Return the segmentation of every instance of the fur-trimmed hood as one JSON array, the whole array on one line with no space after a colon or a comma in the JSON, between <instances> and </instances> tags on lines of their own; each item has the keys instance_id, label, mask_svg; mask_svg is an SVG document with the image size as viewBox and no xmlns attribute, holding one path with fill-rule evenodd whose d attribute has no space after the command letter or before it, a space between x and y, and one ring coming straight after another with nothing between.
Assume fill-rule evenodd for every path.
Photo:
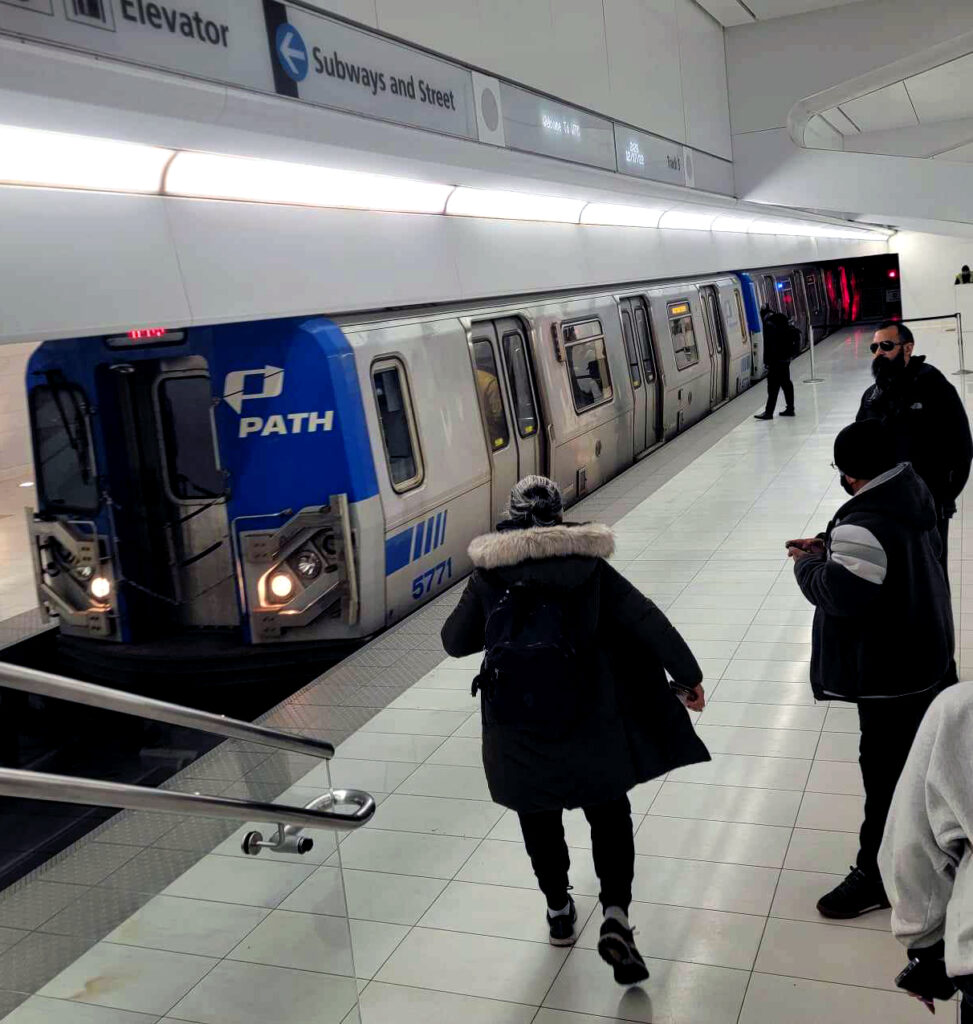
<instances>
[{"instance_id":1,"label":"fur-trimmed hood","mask_svg":"<svg viewBox=\"0 0 973 1024\"><path fill-rule=\"evenodd\" d=\"M529 561L563 557L609 558L615 550L614 533L607 525L596 523L561 525L495 532L475 538L467 549L475 567L488 570L513 566Z\"/></svg>"}]
</instances>

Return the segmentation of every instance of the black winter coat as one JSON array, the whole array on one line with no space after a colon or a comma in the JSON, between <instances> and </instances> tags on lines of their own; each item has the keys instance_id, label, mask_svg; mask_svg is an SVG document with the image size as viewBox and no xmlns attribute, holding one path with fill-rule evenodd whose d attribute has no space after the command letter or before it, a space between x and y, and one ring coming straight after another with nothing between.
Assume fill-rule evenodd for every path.
<instances>
[{"instance_id":1,"label":"black winter coat","mask_svg":"<svg viewBox=\"0 0 973 1024\"><path fill-rule=\"evenodd\" d=\"M486 702L481 705L483 725L482 760L493 800L520 813L588 806L618 798L636 785L682 766L711 759L694 730L686 710L667 684L666 669L676 681L690 688L701 682L702 673L688 646L663 613L604 560L615 548L611 529L599 524L506 530L475 539L469 549L475 570L460 601L441 631L447 653L457 658L483 650L486 619L511 583L522 581L571 591L572 608L580 610L591 629L587 652L590 686L584 721L573 733L548 735L505 726L493 721Z\"/></svg>"},{"instance_id":2,"label":"black winter coat","mask_svg":"<svg viewBox=\"0 0 973 1024\"><path fill-rule=\"evenodd\" d=\"M864 392L856 420L879 419L890 428L895 439L897 460L910 462L931 491L942 516L949 517L956 512L956 500L968 480L973 452L973 439L966 410L956 390L939 370L925 362L925 356L912 356L901 375L884 389L875 384Z\"/></svg>"},{"instance_id":3,"label":"black winter coat","mask_svg":"<svg viewBox=\"0 0 973 1024\"><path fill-rule=\"evenodd\" d=\"M873 480L840 508L825 533L826 554L803 557L794 564L795 577L805 596L816 607L812 636L811 683L816 699L856 700L900 696L921 692L939 683L947 673L954 646L950 595L940 562L941 546L933 497L910 465L903 464Z\"/></svg>"},{"instance_id":4,"label":"black winter coat","mask_svg":"<svg viewBox=\"0 0 973 1024\"><path fill-rule=\"evenodd\" d=\"M766 366L782 363L789 363L795 354L795 329L786 316L780 313L772 311L765 315L762 321L762 330L764 342L763 351L763 361Z\"/></svg>"}]
</instances>

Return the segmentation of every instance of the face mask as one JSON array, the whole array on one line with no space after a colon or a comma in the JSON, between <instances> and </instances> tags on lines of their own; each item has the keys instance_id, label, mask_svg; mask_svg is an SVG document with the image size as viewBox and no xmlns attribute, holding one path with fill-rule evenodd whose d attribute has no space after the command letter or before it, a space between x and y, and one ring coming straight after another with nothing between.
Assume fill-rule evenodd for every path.
<instances>
[{"instance_id":1,"label":"face mask","mask_svg":"<svg viewBox=\"0 0 973 1024\"><path fill-rule=\"evenodd\" d=\"M874 379L880 387L884 387L897 378L906 367L904 349L900 346L896 355L891 359L881 356L873 359L871 368Z\"/></svg>"},{"instance_id":2,"label":"face mask","mask_svg":"<svg viewBox=\"0 0 973 1024\"><path fill-rule=\"evenodd\" d=\"M845 492L849 495L854 496L855 492L850 484L844 474L841 474L839 480L841 486Z\"/></svg>"}]
</instances>

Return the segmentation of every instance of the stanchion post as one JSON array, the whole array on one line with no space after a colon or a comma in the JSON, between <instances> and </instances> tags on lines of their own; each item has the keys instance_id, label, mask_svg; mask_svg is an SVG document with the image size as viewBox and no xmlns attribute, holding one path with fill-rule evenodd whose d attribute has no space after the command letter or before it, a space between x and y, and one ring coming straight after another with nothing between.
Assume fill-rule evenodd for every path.
<instances>
[{"instance_id":1,"label":"stanchion post","mask_svg":"<svg viewBox=\"0 0 973 1024\"><path fill-rule=\"evenodd\" d=\"M972 371L965 369L965 363L964 342L962 324L962 315L959 311L955 314L958 345L958 353L959 369L952 375L969 375Z\"/></svg>"},{"instance_id":2,"label":"stanchion post","mask_svg":"<svg viewBox=\"0 0 973 1024\"><path fill-rule=\"evenodd\" d=\"M810 348L810 376L804 379L803 383L814 383L823 382L823 378L817 378L815 371L815 350L813 326L810 315L810 311L808 311L807 318L807 325Z\"/></svg>"}]
</instances>

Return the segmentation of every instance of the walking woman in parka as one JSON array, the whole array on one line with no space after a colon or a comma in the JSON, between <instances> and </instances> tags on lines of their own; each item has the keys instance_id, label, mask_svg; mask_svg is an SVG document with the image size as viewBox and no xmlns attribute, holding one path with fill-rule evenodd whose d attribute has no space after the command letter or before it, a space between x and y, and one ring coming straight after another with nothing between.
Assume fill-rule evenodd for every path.
<instances>
[{"instance_id":1,"label":"walking woman in parka","mask_svg":"<svg viewBox=\"0 0 973 1024\"><path fill-rule=\"evenodd\" d=\"M475 539L468 549L475 568L461 599L441 630L444 647L455 658L485 650L484 663L472 689L481 693L484 768L493 800L518 813L526 849L546 901L551 943L562 947L576 942L576 908L569 894L569 856L562 824L563 810L581 807L591 827L593 860L600 882L604 919L597 948L620 984L636 984L649 978L628 919L634 872L634 840L628 790L678 767L711 760L666 676L685 694L685 705L699 712L705 704L701 669L684 640L659 609L605 561L614 551L614 534L606 525L563 523L561 496L556 484L544 477L528 476L512 489L507 517L493 533Z\"/></svg>"}]
</instances>

